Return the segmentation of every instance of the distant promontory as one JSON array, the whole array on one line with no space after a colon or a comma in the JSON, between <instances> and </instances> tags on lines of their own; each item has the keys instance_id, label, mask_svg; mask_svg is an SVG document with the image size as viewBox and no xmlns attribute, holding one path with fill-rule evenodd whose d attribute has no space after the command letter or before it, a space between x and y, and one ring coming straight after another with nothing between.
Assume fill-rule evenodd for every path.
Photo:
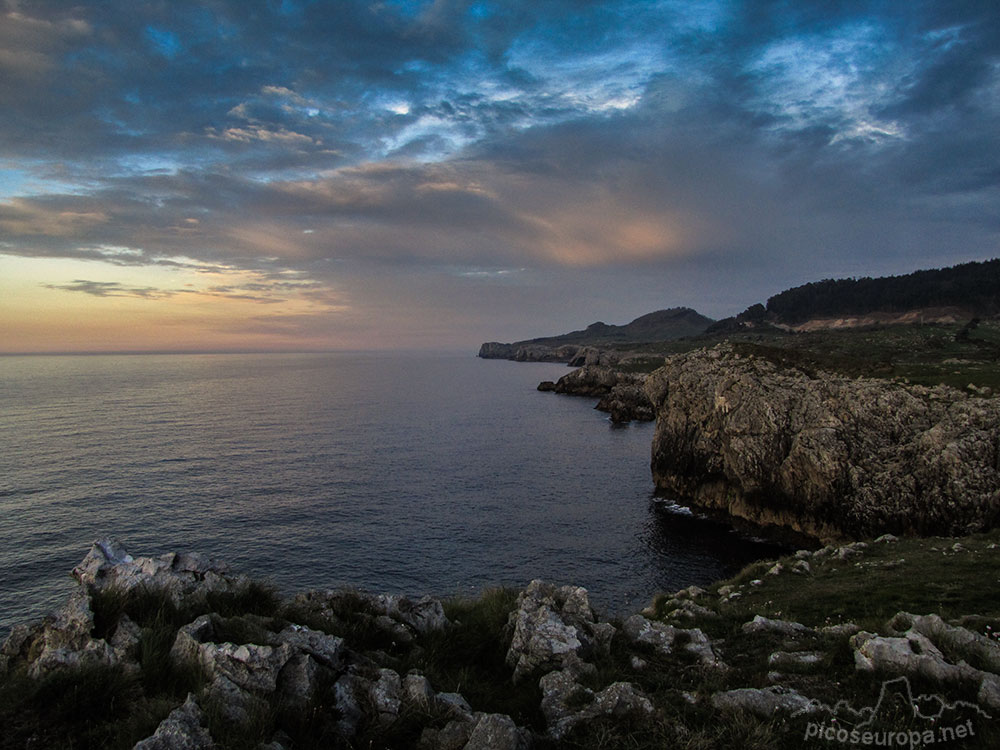
<instances>
[{"instance_id":1,"label":"distant promontory","mask_svg":"<svg viewBox=\"0 0 1000 750\"><path fill-rule=\"evenodd\" d=\"M701 334L715 321L688 307L676 307L646 314L624 325L610 325L603 322L595 322L583 329L560 335L532 339L510 343L488 342L481 346L478 356L487 359L506 359L518 361L531 361L572 362L584 348L598 348L672 340ZM587 364L581 360L580 365Z\"/></svg>"}]
</instances>

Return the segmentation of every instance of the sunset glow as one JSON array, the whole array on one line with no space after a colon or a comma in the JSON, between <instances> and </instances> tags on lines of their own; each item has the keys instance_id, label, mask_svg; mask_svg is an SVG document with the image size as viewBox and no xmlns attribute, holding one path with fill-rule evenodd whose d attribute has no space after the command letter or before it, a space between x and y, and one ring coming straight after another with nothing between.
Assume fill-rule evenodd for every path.
<instances>
[{"instance_id":1,"label":"sunset glow","mask_svg":"<svg viewBox=\"0 0 1000 750\"><path fill-rule=\"evenodd\" d=\"M889 274L994 257L1000 250L996 156L1000 151L1000 11L992 4L908 3L893 10L861 3L775 5L728 0L579 3L280 2L248 11L244 3L0 2L0 352L472 348L483 340L523 338L576 327L596 318L619 323L658 308L686 305L720 318L799 282L836 276Z\"/></svg>"}]
</instances>

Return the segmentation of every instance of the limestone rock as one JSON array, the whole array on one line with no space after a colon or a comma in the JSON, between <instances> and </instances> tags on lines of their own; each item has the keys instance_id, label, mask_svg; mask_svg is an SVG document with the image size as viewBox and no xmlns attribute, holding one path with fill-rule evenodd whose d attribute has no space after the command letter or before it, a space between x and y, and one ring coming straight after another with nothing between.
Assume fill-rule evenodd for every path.
<instances>
[{"instance_id":1,"label":"limestone rock","mask_svg":"<svg viewBox=\"0 0 1000 750\"><path fill-rule=\"evenodd\" d=\"M33 646L40 642L44 629L44 621L30 624L19 624L14 626L0 649L0 675L4 674L18 662L28 662Z\"/></svg>"},{"instance_id":2,"label":"limestone rock","mask_svg":"<svg viewBox=\"0 0 1000 750\"><path fill-rule=\"evenodd\" d=\"M570 670L565 669L546 674L539 681L542 697L541 709L546 719L547 733L556 740L562 738L580 724L600 716L617 718L650 716L654 710L653 704L643 693L628 682L616 682L597 693L578 684Z\"/></svg>"},{"instance_id":3,"label":"limestone rock","mask_svg":"<svg viewBox=\"0 0 1000 750\"><path fill-rule=\"evenodd\" d=\"M278 674L296 651L286 642L277 646L253 644L214 643L217 617L204 615L179 630L171 651L171 659L178 663L197 663L209 678L222 674L243 690L268 694L276 689Z\"/></svg>"},{"instance_id":4,"label":"limestone rock","mask_svg":"<svg viewBox=\"0 0 1000 750\"><path fill-rule=\"evenodd\" d=\"M141 639L141 630L138 625L131 620L127 614L122 613L119 619L114 633L109 640L109 645L119 653L127 655L132 655L136 652L140 645Z\"/></svg>"},{"instance_id":5,"label":"limestone rock","mask_svg":"<svg viewBox=\"0 0 1000 750\"><path fill-rule=\"evenodd\" d=\"M369 697L381 723L390 724L398 718L402 703L402 686L399 674L388 668L379 669L379 677L371 686L369 690Z\"/></svg>"},{"instance_id":6,"label":"limestone rock","mask_svg":"<svg viewBox=\"0 0 1000 750\"><path fill-rule=\"evenodd\" d=\"M95 542L84 560L73 570L73 574L85 590L100 590L110 587L126 592L142 587L166 592L176 603L195 592L222 591L231 590L248 582L247 578L233 574L227 566L196 553L168 553L157 558L145 557L133 558L119 541L114 539L103 539Z\"/></svg>"},{"instance_id":7,"label":"limestone rock","mask_svg":"<svg viewBox=\"0 0 1000 750\"><path fill-rule=\"evenodd\" d=\"M546 720L546 725L549 735L557 739L561 738L582 720L580 702L592 704L594 693L589 689L578 685L567 670L560 670L545 674L538 683L542 693L541 709Z\"/></svg>"},{"instance_id":8,"label":"limestone rock","mask_svg":"<svg viewBox=\"0 0 1000 750\"><path fill-rule=\"evenodd\" d=\"M236 684L223 674L216 674L203 692L202 698L207 701L207 705L213 706L225 720L232 724L239 725L246 725L252 716L261 712L267 707L264 700Z\"/></svg>"},{"instance_id":9,"label":"limestone rock","mask_svg":"<svg viewBox=\"0 0 1000 750\"><path fill-rule=\"evenodd\" d=\"M890 622L890 627L898 631L913 630L929 638L937 645L957 654L968 661L980 664L985 670L1000 674L1000 644L992 639L963 627L949 625L938 615L915 616L908 613L898 613Z\"/></svg>"},{"instance_id":10,"label":"limestone rock","mask_svg":"<svg viewBox=\"0 0 1000 750\"><path fill-rule=\"evenodd\" d=\"M296 651L310 656L320 664L334 670L339 670L344 663L346 649L342 638L311 629L305 626L292 624L277 633L274 639L278 644L286 644Z\"/></svg>"},{"instance_id":11,"label":"limestone rock","mask_svg":"<svg viewBox=\"0 0 1000 750\"><path fill-rule=\"evenodd\" d=\"M620 374L611 368L597 365L585 365L559 378L554 387L555 393L589 397L598 397L609 393L620 381Z\"/></svg>"},{"instance_id":12,"label":"limestone rock","mask_svg":"<svg viewBox=\"0 0 1000 750\"><path fill-rule=\"evenodd\" d=\"M654 711L654 707L651 701L638 689L633 684L626 682L615 682L595 695L594 706L600 714L617 718L628 716L650 716Z\"/></svg>"},{"instance_id":13,"label":"limestone rock","mask_svg":"<svg viewBox=\"0 0 1000 750\"><path fill-rule=\"evenodd\" d=\"M822 635L837 637L851 636L861 631L861 629L856 623L848 622L818 628L816 632Z\"/></svg>"},{"instance_id":14,"label":"limestone rock","mask_svg":"<svg viewBox=\"0 0 1000 750\"><path fill-rule=\"evenodd\" d=\"M741 629L745 633L770 633L793 638L811 634L813 631L800 623L789 621L766 618L760 615L756 615L753 620L743 624Z\"/></svg>"},{"instance_id":15,"label":"limestone rock","mask_svg":"<svg viewBox=\"0 0 1000 750\"><path fill-rule=\"evenodd\" d=\"M779 367L763 358L742 356L728 343L667 358L665 365L647 378L645 389L658 416L651 463L657 489L696 505L718 510L759 523L781 525L821 538L878 536L885 533L964 534L996 524L1000 497L1000 400L976 397L942 386L927 388L868 378L850 378Z\"/></svg>"},{"instance_id":16,"label":"limestone rock","mask_svg":"<svg viewBox=\"0 0 1000 750\"><path fill-rule=\"evenodd\" d=\"M456 719L449 722L439 730L428 728L423 731L418 747L424 750L463 750L469 740L475 724L471 719Z\"/></svg>"},{"instance_id":17,"label":"limestone rock","mask_svg":"<svg viewBox=\"0 0 1000 750\"><path fill-rule=\"evenodd\" d=\"M915 624L900 637L884 637L862 631L849 639L854 651L856 669L873 672L920 678L943 684L957 685L977 691L977 701L994 710L1000 709L1000 677L996 673L975 668L963 660L956 664L949 662L931 639L919 632L916 626L918 620L929 632L935 633L961 654L962 649L984 658L979 652L982 644L953 631L965 629L951 627L934 620L934 615L919 619L901 612L893 621L910 621ZM985 658L990 659L987 651Z\"/></svg>"},{"instance_id":18,"label":"limestone rock","mask_svg":"<svg viewBox=\"0 0 1000 750\"><path fill-rule=\"evenodd\" d=\"M601 398L595 408L600 411L609 413L611 421L616 424L621 424L633 421L651 421L655 420L655 414L644 389L644 377L633 376L631 381L623 381L624 375L620 374L619 380L606 395ZM554 390L559 390L557 385Z\"/></svg>"},{"instance_id":19,"label":"limestone rock","mask_svg":"<svg viewBox=\"0 0 1000 750\"><path fill-rule=\"evenodd\" d=\"M524 730L519 729L509 716L502 714L484 714L476 721L463 750L524 750L528 745L528 739Z\"/></svg>"},{"instance_id":20,"label":"limestone rock","mask_svg":"<svg viewBox=\"0 0 1000 750\"><path fill-rule=\"evenodd\" d=\"M462 719L466 719L471 717L473 712L470 706L466 700L461 694L452 692L446 693L438 693L435 698L435 705L441 710L446 711L457 718Z\"/></svg>"},{"instance_id":21,"label":"limestone rock","mask_svg":"<svg viewBox=\"0 0 1000 750\"><path fill-rule=\"evenodd\" d=\"M822 665L826 656L823 652L815 651L788 652L783 651L777 651L770 654L767 662L770 669L785 670L795 672L813 671Z\"/></svg>"},{"instance_id":22,"label":"limestone rock","mask_svg":"<svg viewBox=\"0 0 1000 750\"><path fill-rule=\"evenodd\" d=\"M710 640L700 628L682 629L660 622L649 620L637 614L627 618L623 624L623 632L632 642L651 646L663 654L670 654L674 652L675 641L682 635L682 649L697 657L704 667L723 670L727 668L723 661L718 657Z\"/></svg>"},{"instance_id":23,"label":"limestone rock","mask_svg":"<svg viewBox=\"0 0 1000 750\"><path fill-rule=\"evenodd\" d=\"M977 694L977 701L988 708L995 711L1000 709L1000 676L988 674L984 676Z\"/></svg>"},{"instance_id":24,"label":"limestone rock","mask_svg":"<svg viewBox=\"0 0 1000 750\"><path fill-rule=\"evenodd\" d=\"M900 637L884 637L863 631L851 637L850 642L854 650L856 668L860 671L884 673L909 677L917 677L941 684L957 685L977 691L977 699L984 705L995 710L1000 708L1000 677L993 672L981 670L969 665L963 660L956 664L949 662L931 639L919 632L916 627L912 627ZM981 645L956 634L952 631L963 630L944 626L940 633L960 650L964 647L978 649ZM933 632L944 624L935 622L931 616L922 622L929 631ZM893 620L921 620L904 614L898 616Z\"/></svg>"},{"instance_id":25,"label":"limestone rock","mask_svg":"<svg viewBox=\"0 0 1000 750\"><path fill-rule=\"evenodd\" d=\"M281 669L291 659L292 651L288 646L273 647L254 644L201 644L202 664L207 666L209 674L222 674L245 690L263 693L270 693L276 689L277 677Z\"/></svg>"},{"instance_id":26,"label":"limestone rock","mask_svg":"<svg viewBox=\"0 0 1000 750\"><path fill-rule=\"evenodd\" d=\"M287 661L278 674L276 685L278 692L287 700L298 706L304 706L315 694L320 674L321 666L312 656L306 653L296 653Z\"/></svg>"},{"instance_id":27,"label":"limestone rock","mask_svg":"<svg viewBox=\"0 0 1000 750\"><path fill-rule=\"evenodd\" d=\"M442 602L430 596L424 596L414 601L404 596L383 594L372 597L371 602L376 611L406 625L419 634L426 634L431 632L444 630L450 624L444 613Z\"/></svg>"},{"instance_id":28,"label":"limestone rock","mask_svg":"<svg viewBox=\"0 0 1000 750\"><path fill-rule=\"evenodd\" d=\"M204 725L204 716L193 696L189 694L184 704L171 712L158 726L154 734L150 737L137 743L132 750L211 750L216 747L210 734Z\"/></svg>"},{"instance_id":29,"label":"limestone rock","mask_svg":"<svg viewBox=\"0 0 1000 750\"><path fill-rule=\"evenodd\" d=\"M594 618L587 599L586 591L577 587L557 587L537 580L531 582L518 597L516 609L510 615L507 627L512 633L512 640L506 656L506 663L515 670L512 679L516 682L536 669L561 667L565 655L579 651L585 645L584 623L593 623Z\"/></svg>"},{"instance_id":30,"label":"limestone rock","mask_svg":"<svg viewBox=\"0 0 1000 750\"><path fill-rule=\"evenodd\" d=\"M678 620L687 619L716 619L720 616L718 613L689 599L674 599L667 603L668 607L674 604L674 608L668 611L666 617L670 619Z\"/></svg>"},{"instance_id":31,"label":"limestone rock","mask_svg":"<svg viewBox=\"0 0 1000 750\"><path fill-rule=\"evenodd\" d=\"M114 648L103 639L96 639L91 636L94 625L94 616L86 592L78 590L71 595L66 605L56 612L54 617L46 620L33 647L41 650L29 666L29 675L37 678L53 671L89 665L115 666L127 662L126 654Z\"/></svg>"},{"instance_id":32,"label":"limestone rock","mask_svg":"<svg viewBox=\"0 0 1000 750\"><path fill-rule=\"evenodd\" d=\"M762 689L743 688L726 691L714 694L711 699L711 705L718 710L739 710L746 711L762 718L769 719L778 714L807 713L813 711L813 704L810 699L793 690L779 686L774 686Z\"/></svg>"},{"instance_id":33,"label":"limestone rock","mask_svg":"<svg viewBox=\"0 0 1000 750\"><path fill-rule=\"evenodd\" d=\"M355 675L348 673L341 676L334 685L334 690L336 705L340 718L337 724L340 734L346 737L353 737L363 716L359 701L359 695L366 691L364 683Z\"/></svg>"}]
</instances>

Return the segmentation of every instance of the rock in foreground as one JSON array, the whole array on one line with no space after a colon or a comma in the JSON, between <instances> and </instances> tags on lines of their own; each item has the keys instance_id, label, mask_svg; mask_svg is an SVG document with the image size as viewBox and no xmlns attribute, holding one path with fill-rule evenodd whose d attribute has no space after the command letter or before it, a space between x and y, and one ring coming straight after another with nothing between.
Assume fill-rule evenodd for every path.
<instances>
[{"instance_id":1,"label":"rock in foreground","mask_svg":"<svg viewBox=\"0 0 1000 750\"><path fill-rule=\"evenodd\" d=\"M523 591L488 591L478 600L449 602L337 589L306 592L284 601L203 556L134 558L117 542L97 542L77 572L80 589L58 614L14 631L0 650L0 724L6 724L5 747L138 748L142 750L344 748L377 747L470 750L523 750L530 747L738 747L750 726L763 737L757 747L783 746L803 736L807 722L838 717L845 669L862 681L916 679L940 692L959 690L968 699L954 705L977 720L1000 707L1000 647L993 638L937 616L900 613L884 626L818 628L779 619L748 616L738 596L759 580L709 591L692 585L660 603L665 616L652 611L612 623L599 617L582 587L533 581ZM864 544L798 555L816 570L865 557L870 547ZM802 579L792 566L769 564L773 581Z\"/></svg>"}]
</instances>

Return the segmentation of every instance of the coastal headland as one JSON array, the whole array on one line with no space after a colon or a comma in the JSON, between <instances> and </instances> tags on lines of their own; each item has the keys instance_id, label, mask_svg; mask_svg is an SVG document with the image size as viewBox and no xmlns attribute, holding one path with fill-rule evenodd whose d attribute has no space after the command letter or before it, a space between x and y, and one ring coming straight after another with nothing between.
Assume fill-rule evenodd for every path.
<instances>
[{"instance_id":1,"label":"coastal headland","mask_svg":"<svg viewBox=\"0 0 1000 750\"><path fill-rule=\"evenodd\" d=\"M994 280L1000 263L992 261L894 278L821 282L786 291L732 318L708 324L700 334L658 341L605 343L575 335L576 347L567 361L578 369L538 389L601 399L597 406L615 422L656 419L650 469L658 492L677 503L760 526L803 533L822 543L892 534L955 535L990 529L1000 523L1000 399L993 397L1000 383L1000 323L995 316L1000 286ZM538 343L518 342L515 357L544 357Z\"/></svg>"}]
</instances>

